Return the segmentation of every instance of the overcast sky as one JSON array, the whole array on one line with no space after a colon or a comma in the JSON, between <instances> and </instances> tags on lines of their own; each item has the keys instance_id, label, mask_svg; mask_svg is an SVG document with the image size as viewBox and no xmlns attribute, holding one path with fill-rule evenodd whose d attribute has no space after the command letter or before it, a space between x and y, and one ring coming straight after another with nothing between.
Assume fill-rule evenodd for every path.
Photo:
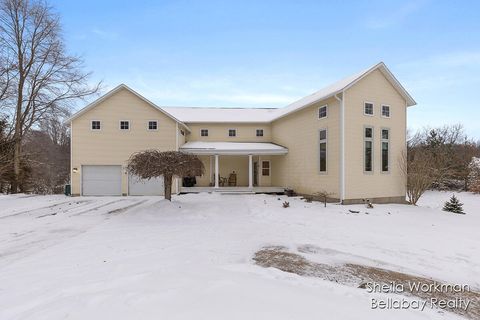
<instances>
[{"instance_id":1,"label":"overcast sky","mask_svg":"<svg viewBox=\"0 0 480 320\"><path fill-rule=\"evenodd\" d=\"M55 0L51 3L61 15L68 51L84 56L86 69L93 71L92 81L102 80L106 91L123 82L159 105L170 106L259 107L282 107L335 81L384 61L419 104L409 109L409 126L412 130L425 125L434 126L451 123L463 123L471 136L480 139L480 1L234 1L94 1L90 0L74 1Z\"/></svg>"}]
</instances>

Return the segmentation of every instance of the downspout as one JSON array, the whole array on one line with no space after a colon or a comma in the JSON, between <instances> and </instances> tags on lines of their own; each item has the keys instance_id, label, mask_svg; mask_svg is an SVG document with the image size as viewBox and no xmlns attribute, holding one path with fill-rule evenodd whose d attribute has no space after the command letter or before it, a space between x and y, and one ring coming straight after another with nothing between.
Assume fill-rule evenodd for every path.
<instances>
[{"instance_id":1,"label":"downspout","mask_svg":"<svg viewBox=\"0 0 480 320\"><path fill-rule=\"evenodd\" d=\"M334 97L340 102L340 166L339 183L340 195L339 200L342 205L345 198L345 101L344 103L345 97L345 91L342 91L342 96L341 100L338 96L338 92Z\"/></svg>"},{"instance_id":2,"label":"downspout","mask_svg":"<svg viewBox=\"0 0 480 320\"><path fill-rule=\"evenodd\" d=\"M175 151L179 151L179 129L178 122L176 122L175 131L175 136L176 140L175 145ZM180 193L180 189L179 180L178 178L175 178L176 193L177 195Z\"/></svg>"}]
</instances>

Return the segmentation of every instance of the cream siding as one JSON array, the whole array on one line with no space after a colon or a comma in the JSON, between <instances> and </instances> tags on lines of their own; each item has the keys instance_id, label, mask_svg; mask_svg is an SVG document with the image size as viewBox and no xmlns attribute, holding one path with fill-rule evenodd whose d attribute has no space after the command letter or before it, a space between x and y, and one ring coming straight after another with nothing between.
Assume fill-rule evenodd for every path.
<instances>
[{"instance_id":1,"label":"cream siding","mask_svg":"<svg viewBox=\"0 0 480 320\"><path fill-rule=\"evenodd\" d=\"M334 97L327 100L318 102L309 107L291 114L272 123L272 134L274 143L287 147L289 151L287 155L272 157L273 174L271 180L271 185L293 188L297 193L310 194L324 190L333 193L332 198L339 198L339 102ZM327 129L327 173L321 173L319 169L319 133L321 129ZM322 119L318 119L318 107L328 104L328 117Z\"/></svg>"},{"instance_id":2,"label":"cream siding","mask_svg":"<svg viewBox=\"0 0 480 320\"><path fill-rule=\"evenodd\" d=\"M176 150L176 122L126 89L122 89L103 101L98 105L73 120L71 125L72 137L72 168L78 168L78 173L72 173L72 194L81 194L81 165L120 165L125 166L128 159L135 152L153 148L163 150ZM122 179L122 193L127 195L128 189L127 175L124 169ZM123 131L119 129L119 120L130 120L130 130ZM91 120L101 120L101 130L97 131L91 130ZM148 120L158 120L158 130L148 130Z\"/></svg>"},{"instance_id":3,"label":"cream siding","mask_svg":"<svg viewBox=\"0 0 480 320\"><path fill-rule=\"evenodd\" d=\"M405 179L399 167L399 163L402 152L406 150L406 101L395 89L378 69L361 80L345 92L345 185L346 199L376 198L385 197L405 197ZM364 144L363 131L365 126L374 126L373 173L364 173ZM388 128L390 132L390 173L381 173L381 128ZM364 101L374 102L374 116L364 116ZM390 118L381 117L381 104L390 105Z\"/></svg>"},{"instance_id":4,"label":"cream siding","mask_svg":"<svg viewBox=\"0 0 480 320\"><path fill-rule=\"evenodd\" d=\"M226 123L218 124L220 123L204 123L200 124L196 123L186 123L191 130L191 131L186 138L187 141L216 141L245 142L272 142L271 127L269 123L262 124ZM204 137L200 135L200 129L208 129L209 133L208 137ZM256 137L256 129L264 129L264 137ZM237 137L229 137L229 129L236 129Z\"/></svg>"}]
</instances>

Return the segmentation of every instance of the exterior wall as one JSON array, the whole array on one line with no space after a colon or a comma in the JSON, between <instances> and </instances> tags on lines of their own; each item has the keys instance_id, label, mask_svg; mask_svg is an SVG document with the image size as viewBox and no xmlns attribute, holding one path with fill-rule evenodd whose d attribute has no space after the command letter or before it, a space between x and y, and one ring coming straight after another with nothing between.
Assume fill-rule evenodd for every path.
<instances>
[{"instance_id":1,"label":"exterior wall","mask_svg":"<svg viewBox=\"0 0 480 320\"><path fill-rule=\"evenodd\" d=\"M72 137L72 168L78 168L78 173L71 173L72 194L77 195L81 194L81 165L120 165L124 166L129 158L134 152L154 148L167 151L176 149L176 122L124 88L72 121L71 127ZM158 120L158 131L147 131L148 120ZM119 120L130 120L130 130L124 131L119 129ZM127 175L125 171L122 178L122 193L127 195L128 189ZM91 131L91 120L101 120L101 131Z\"/></svg>"},{"instance_id":2,"label":"exterior wall","mask_svg":"<svg viewBox=\"0 0 480 320\"><path fill-rule=\"evenodd\" d=\"M187 141L218 141L241 142L272 142L271 127L270 123L261 124L263 123L255 124L233 123L187 123L191 131L186 138ZM201 129L209 129L209 137L203 137L199 134ZM237 137L229 137L228 132L229 129L237 129ZM264 137L256 137L256 129L264 129Z\"/></svg>"},{"instance_id":3,"label":"exterior wall","mask_svg":"<svg viewBox=\"0 0 480 320\"><path fill-rule=\"evenodd\" d=\"M372 199L377 198L392 198L405 197L405 179L399 167L399 161L402 153L406 148L406 101L395 89L378 69L347 90L345 94L345 198L350 200L366 198ZM373 173L364 173L364 126L374 126ZM390 128L390 173L381 173L381 128ZM364 101L374 102L374 116L364 116ZM390 118L381 117L381 104L390 105Z\"/></svg>"},{"instance_id":4,"label":"exterior wall","mask_svg":"<svg viewBox=\"0 0 480 320\"><path fill-rule=\"evenodd\" d=\"M287 155L272 157L273 174L271 178L271 185L280 186L294 189L297 193L310 194L324 190L333 193L332 197L339 198L339 192L339 102L334 98L316 103L304 109L272 122L272 134L274 143L287 147L289 151ZM327 129L327 173L320 173L319 168L319 133L320 129ZM328 118L318 119L318 108L328 103Z\"/></svg>"}]
</instances>

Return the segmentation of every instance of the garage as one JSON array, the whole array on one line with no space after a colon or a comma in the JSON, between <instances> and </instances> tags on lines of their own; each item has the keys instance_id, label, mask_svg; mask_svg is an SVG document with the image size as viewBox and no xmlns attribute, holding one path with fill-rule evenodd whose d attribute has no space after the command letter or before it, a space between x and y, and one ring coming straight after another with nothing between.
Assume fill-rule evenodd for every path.
<instances>
[{"instance_id":1,"label":"garage","mask_svg":"<svg viewBox=\"0 0 480 320\"><path fill-rule=\"evenodd\" d=\"M129 195L136 196L142 196L140 195L149 196L153 196L164 195L164 188L163 177L155 178L149 179L151 180L141 179L137 176L129 175Z\"/></svg>"},{"instance_id":2,"label":"garage","mask_svg":"<svg viewBox=\"0 0 480 320\"><path fill-rule=\"evenodd\" d=\"M86 165L82 167L82 194L85 196L118 196L122 194L121 186L122 180L122 167L119 165Z\"/></svg>"}]
</instances>

